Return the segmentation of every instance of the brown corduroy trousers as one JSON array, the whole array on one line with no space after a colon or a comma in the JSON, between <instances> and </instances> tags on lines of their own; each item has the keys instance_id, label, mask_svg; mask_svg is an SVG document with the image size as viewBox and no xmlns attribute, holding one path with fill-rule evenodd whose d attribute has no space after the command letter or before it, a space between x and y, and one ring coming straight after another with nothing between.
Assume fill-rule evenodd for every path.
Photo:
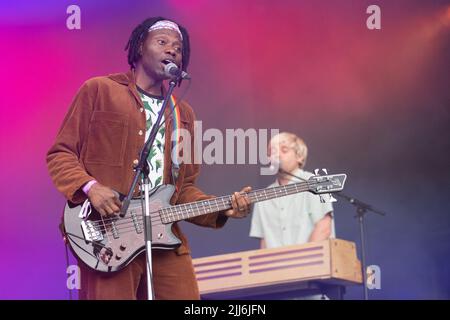
<instances>
[{"instance_id":1,"label":"brown corduroy trousers","mask_svg":"<svg viewBox=\"0 0 450 320\"><path fill-rule=\"evenodd\" d=\"M125 268L117 272L109 274L96 271L91 269L81 262L79 263L81 280L81 287L79 293L79 299L84 300L117 300L121 299L128 300L143 300L147 298L147 287L145 253L141 253ZM200 299L191 256L188 254L177 255L175 251L167 250L153 250L152 259L153 287L156 300L196 300Z\"/></svg>"}]
</instances>

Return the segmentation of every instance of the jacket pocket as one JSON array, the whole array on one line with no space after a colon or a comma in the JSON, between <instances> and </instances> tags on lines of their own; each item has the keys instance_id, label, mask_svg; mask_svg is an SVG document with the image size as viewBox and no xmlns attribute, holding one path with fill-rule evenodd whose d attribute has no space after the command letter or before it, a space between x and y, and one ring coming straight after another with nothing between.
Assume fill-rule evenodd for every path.
<instances>
[{"instance_id":1,"label":"jacket pocket","mask_svg":"<svg viewBox=\"0 0 450 320\"><path fill-rule=\"evenodd\" d=\"M91 164L99 164L113 166L122 166L124 162L125 151L127 142L129 115L124 113L100 111L94 111L89 128L89 132L86 151L85 162Z\"/></svg>"}]
</instances>

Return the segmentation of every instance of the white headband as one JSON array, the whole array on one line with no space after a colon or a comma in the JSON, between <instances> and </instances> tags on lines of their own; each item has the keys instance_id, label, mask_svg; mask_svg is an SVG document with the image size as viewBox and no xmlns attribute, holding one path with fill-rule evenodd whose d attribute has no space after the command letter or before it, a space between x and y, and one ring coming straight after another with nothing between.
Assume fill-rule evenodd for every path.
<instances>
[{"instance_id":1,"label":"white headband","mask_svg":"<svg viewBox=\"0 0 450 320\"><path fill-rule=\"evenodd\" d=\"M167 20L160 20L151 26L148 30L148 32L153 31L159 29L169 29L177 32L182 40L183 40L182 34L177 24L171 21Z\"/></svg>"}]
</instances>

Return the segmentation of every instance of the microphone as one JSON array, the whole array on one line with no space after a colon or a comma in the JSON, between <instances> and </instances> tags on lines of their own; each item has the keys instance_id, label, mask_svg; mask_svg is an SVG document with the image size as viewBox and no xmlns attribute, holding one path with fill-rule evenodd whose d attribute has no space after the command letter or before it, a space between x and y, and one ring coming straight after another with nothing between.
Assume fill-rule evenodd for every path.
<instances>
[{"instance_id":1,"label":"microphone","mask_svg":"<svg viewBox=\"0 0 450 320\"><path fill-rule=\"evenodd\" d=\"M164 69L166 76L167 76L171 78L192 79L191 78L188 73L185 72L180 69L175 63L171 62L170 62L165 65Z\"/></svg>"},{"instance_id":2,"label":"microphone","mask_svg":"<svg viewBox=\"0 0 450 320\"><path fill-rule=\"evenodd\" d=\"M271 163L271 165L269 167L270 172L276 173L280 173L281 171L281 169L277 169L278 166L275 165Z\"/></svg>"},{"instance_id":3,"label":"microphone","mask_svg":"<svg viewBox=\"0 0 450 320\"><path fill-rule=\"evenodd\" d=\"M280 162L275 160L273 160L270 165L269 168L269 172L271 172L273 174L284 174L298 179L302 181L308 181L308 180L293 174L285 170L280 167Z\"/></svg>"},{"instance_id":4,"label":"microphone","mask_svg":"<svg viewBox=\"0 0 450 320\"><path fill-rule=\"evenodd\" d=\"M278 172L282 174L284 174L298 179L302 181L309 181L297 175L295 175L281 168L279 168Z\"/></svg>"},{"instance_id":5,"label":"microphone","mask_svg":"<svg viewBox=\"0 0 450 320\"><path fill-rule=\"evenodd\" d=\"M275 160L271 160L270 163L269 169L268 169L271 174L274 174L281 173L280 162Z\"/></svg>"}]
</instances>

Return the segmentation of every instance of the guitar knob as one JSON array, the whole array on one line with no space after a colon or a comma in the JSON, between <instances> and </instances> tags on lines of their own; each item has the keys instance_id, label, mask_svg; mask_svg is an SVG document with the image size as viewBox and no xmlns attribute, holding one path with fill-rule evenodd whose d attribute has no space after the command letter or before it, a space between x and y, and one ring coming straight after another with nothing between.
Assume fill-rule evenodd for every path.
<instances>
[{"instance_id":1,"label":"guitar knob","mask_svg":"<svg viewBox=\"0 0 450 320\"><path fill-rule=\"evenodd\" d=\"M126 249L126 246L123 242L120 246L120 250L123 251Z\"/></svg>"},{"instance_id":2,"label":"guitar knob","mask_svg":"<svg viewBox=\"0 0 450 320\"><path fill-rule=\"evenodd\" d=\"M120 260L122 257L120 253L117 253L115 257L117 259L115 260Z\"/></svg>"}]
</instances>

